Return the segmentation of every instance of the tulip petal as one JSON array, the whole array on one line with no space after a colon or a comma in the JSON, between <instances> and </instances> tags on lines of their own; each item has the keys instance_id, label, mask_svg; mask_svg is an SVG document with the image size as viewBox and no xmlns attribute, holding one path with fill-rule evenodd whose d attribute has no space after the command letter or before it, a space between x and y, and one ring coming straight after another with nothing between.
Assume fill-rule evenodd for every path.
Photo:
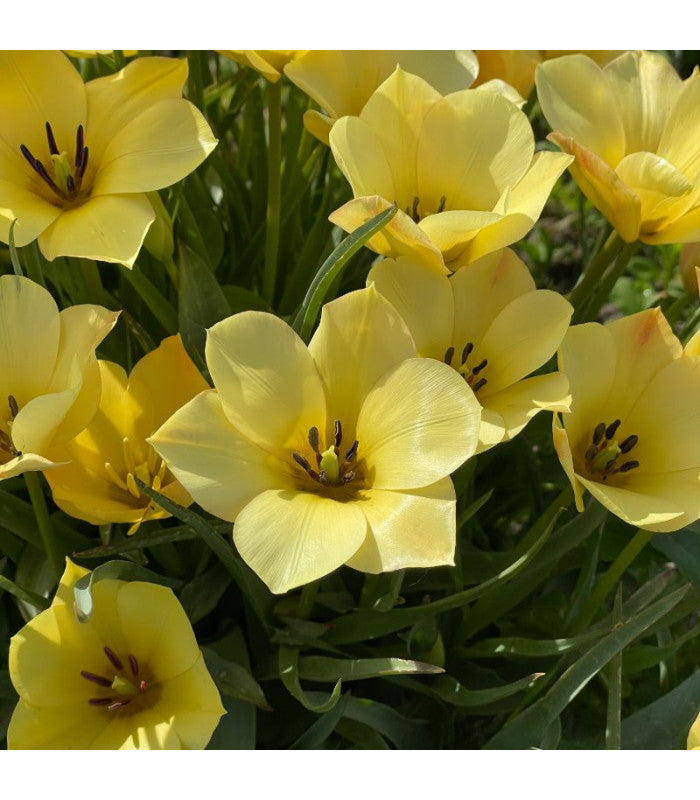
<instances>
[{"instance_id":1,"label":"tulip petal","mask_svg":"<svg viewBox=\"0 0 700 800\"><path fill-rule=\"evenodd\" d=\"M17 220L13 233L16 247L22 247L37 238L56 218L61 212L60 208L48 202L43 198L29 189L17 185L6 180L0 180L0 242L9 243L10 231L13 221Z\"/></svg>"},{"instance_id":2,"label":"tulip petal","mask_svg":"<svg viewBox=\"0 0 700 800\"><path fill-rule=\"evenodd\" d=\"M234 541L242 557L274 593L280 594L329 574L348 560L358 549L366 537L367 523L358 502L343 502L311 493L271 490L262 493L248 504L238 516L234 528Z\"/></svg>"},{"instance_id":3,"label":"tulip petal","mask_svg":"<svg viewBox=\"0 0 700 800\"><path fill-rule=\"evenodd\" d=\"M503 215L487 211L452 210L429 215L420 221L419 228L442 253L445 262L452 269L467 263L464 253L469 251L470 245L480 231L501 221Z\"/></svg>"},{"instance_id":4,"label":"tulip petal","mask_svg":"<svg viewBox=\"0 0 700 800\"><path fill-rule=\"evenodd\" d=\"M521 380L493 395L482 398L479 391L479 397L488 409L497 412L504 421L507 441L519 433L536 414L543 410L555 412L569 412L571 401L567 376L560 372L555 372Z\"/></svg>"},{"instance_id":5,"label":"tulip petal","mask_svg":"<svg viewBox=\"0 0 700 800\"><path fill-rule=\"evenodd\" d=\"M256 444L273 452L298 448L312 426L324 427L326 415L323 386L314 362L307 348L291 327L270 313L247 311L228 318L209 328L206 345L206 360L214 383L219 393L223 409L233 427Z\"/></svg>"},{"instance_id":6,"label":"tulip petal","mask_svg":"<svg viewBox=\"0 0 700 800\"><path fill-rule=\"evenodd\" d=\"M24 473L30 471L43 471L50 470L62 465L50 460L36 454L23 452L21 456L12 458L4 464L0 464L0 480L4 480Z\"/></svg>"},{"instance_id":7,"label":"tulip petal","mask_svg":"<svg viewBox=\"0 0 700 800\"><path fill-rule=\"evenodd\" d=\"M631 525L654 531L663 531L676 530L684 524L682 520L683 510L674 503L662 497L596 482L577 476L580 481L600 503L626 522Z\"/></svg>"},{"instance_id":8,"label":"tulip petal","mask_svg":"<svg viewBox=\"0 0 700 800\"><path fill-rule=\"evenodd\" d=\"M410 255L421 260L443 274L448 273L440 250L406 213L399 209L394 217L374 236L366 243L367 247L382 255L398 258L403 255ZM356 198L348 202L329 216L329 221L350 233L382 212L391 207L391 203L378 196Z\"/></svg>"},{"instance_id":9,"label":"tulip petal","mask_svg":"<svg viewBox=\"0 0 700 800\"><path fill-rule=\"evenodd\" d=\"M164 458L172 473L200 506L221 519L233 521L245 505L266 489L291 488L294 484L291 467L286 471L277 459L239 434L226 417L218 393L212 390L201 393L178 411L159 428L149 441L159 455Z\"/></svg>"},{"instance_id":10,"label":"tulip petal","mask_svg":"<svg viewBox=\"0 0 700 800\"><path fill-rule=\"evenodd\" d=\"M479 439L476 451L477 454L484 452L503 441L506 434L506 428L505 421L500 414L487 407L482 407L479 431Z\"/></svg>"},{"instance_id":11,"label":"tulip petal","mask_svg":"<svg viewBox=\"0 0 700 800\"><path fill-rule=\"evenodd\" d=\"M392 201L400 199L395 188L391 170L381 139L365 120L359 117L346 116L338 120L333 126L329 135L329 143L337 164L349 182L356 197L367 195L379 195Z\"/></svg>"},{"instance_id":12,"label":"tulip petal","mask_svg":"<svg viewBox=\"0 0 700 800\"><path fill-rule=\"evenodd\" d=\"M477 444L481 406L459 373L446 365L431 359L408 359L389 372L371 391L364 402L357 422L357 438L360 443L358 458L364 458L372 488L407 490L424 487L444 478L474 454Z\"/></svg>"},{"instance_id":13,"label":"tulip petal","mask_svg":"<svg viewBox=\"0 0 700 800\"><path fill-rule=\"evenodd\" d=\"M109 722L109 718L105 718L103 711L90 706L86 701L72 704L69 708L63 707L47 707L35 706L21 698L14 711L7 732L8 749L14 750L35 749L39 750L60 749L88 749Z\"/></svg>"},{"instance_id":14,"label":"tulip petal","mask_svg":"<svg viewBox=\"0 0 700 800\"><path fill-rule=\"evenodd\" d=\"M575 472L572 453L567 432L561 424L558 414L554 414L552 426L554 447L563 468L571 484L574 493L575 503L577 511L582 512L585 507L583 501L583 487L578 477Z\"/></svg>"},{"instance_id":15,"label":"tulip petal","mask_svg":"<svg viewBox=\"0 0 700 800\"><path fill-rule=\"evenodd\" d=\"M491 211L506 188L513 186L524 177L534 155L534 137L526 115L505 98L493 92L465 90L448 95L432 105L425 115L420 131L417 154L417 185L423 213L436 211L445 196L447 209L468 209Z\"/></svg>"},{"instance_id":16,"label":"tulip petal","mask_svg":"<svg viewBox=\"0 0 700 800\"><path fill-rule=\"evenodd\" d=\"M613 168L625 153L625 134L619 106L603 70L587 56L575 54L551 60L537 66L535 76L539 102L545 117L553 130L576 141L580 146L597 154L605 162Z\"/></svg>"},{"instance_id":17,"label":"tulip petal","mask_svg":"<svg viewBox=\"0 0 700 800\"><path fill-rule=\"evenodd\" d=\"M112 720L91 743L90 749L99 750L162 750L181 749L179 740L169 721L163 720L155 711L147 709L140 711L135 715L118 717Z\"/></svg>"},{"instance_id":18,"label":"tulip petal","mask_svg":"<svg viewBox=\"0 0 700 800\"><path fill-rule=\"evenodd\" d=\"M183 99L166 99L155 103L117 131L107 145L100 161L91 195L124 194L154 191L169 186L185 177L201 164L217 143L207 122L195 106Z\"/></svg>"},{"instance_id":19,"label":"tulip petal","mask_svg":"<svg viewBox=\"0 0 700 800\"><path fill-rule=\"evenodd\" d=\"M39 245L44 256L51 261L60 256L72 256L123 264L129 267L133 265L147 232L155 217L154 211L145 194L102 196L91 198L81 206L63 212L39 237Z\"/></svg>"},{"instance_id":20,"label":"tulip petal","mask_svg":"<svg viewBox=\"0 0 700 800\"><path fill-rule=\"evenodd\" d=\"M478 349L479 357L488 361L488 365L482 372L488 382L480 391L479 399L483 403L485 399L516 383L547 362L560 345L568 328L573 308L558 292L543 289L526 293L512 300L496 317L486 331Z\"/></svg>"},{"instance_id":21,"label":"tulip petal","mask_svg":"<svg viewBox=\"0 0 700 800\"><path fill-rule=\"evenodd\" d=\"M12 424L12 440L15 448L21 452L46 454L54 440L57 433L79 395L82 387L82 381L76 362L74 361L74 374L68 388L63 391L37 396L20 409Z\"/></svg>"},{"instance_id":22,"label":"tulip petal","mask_svg":"<svg viewBox=\"0 0 700 800\"><path fill-rule=\"evenodd\" d=\"M336 119L328 116L312 109L306 111L303 116L304 126L309 133L324 144L330 147L330 131Z\"/></svg>"},{"instance_id":23,"label":"tulip petal","mask_svg":"<svg viewBox=\"0 0 700 800\"><path fill-rule=\"evenodd\" d=\"M443 565L453 565L456 535L455 493L451 478L445 478L423 489L406 492L400 492L369 489L362 492L360 506L369 524L367 536L359 550L347 561L347 565L364 572L375 573L406 568L424 568Z\"/></svg>"},{"instance_id":24,"label":"tulip petal","mask_svg":"<svg viewBox=\"0 0 700 800\"><path fill-rule=\"evenodd\" d=\"M374 284L379 293L394 306L408 327L420 356L442 360L448 347L452 343L454 301L450 282L446 276L438 273L410 256L405 256L395 260L385 259L376 263L367 277L367 285ZM440 310L440 313L426 313L426 309Z\"/></svg>"},{"instance_id":25,"label":"tulip petal","mask_svg":"<svg viewBox=\"0 0 700 800\"><path fill-rule=\"evenodd\" d=\"M331 427L336 419L342 421L344 441L352 443L359 414L366 397L381 378L403 360L416 356L415 345L406 325L395 308L371 285L365 289L349 293L327 304L323 308L319 325L309 345L309 351L323 380L328 404L327 436L331 436Z\"/></svg>"},{"instance_id":26,"label":"tulip petal","mask_svg":"<svg viewBox=\"0 0 700 800\"><path fill-rule=\"evenodd\" d=\"M700 241L700 192L697 184L693 192L695 205L676 219L658 230L640 234L640 240L651 245L665 244L684 243Z\"/></svg>"},{"instance_id":27,"label":"tulip petal","mask_svg":"<svg viewBox=\"0 0 700 800\"><path fill-rule=\"evenodd\" d=\"M90 160L96 164L100 162L103 154L115 133L159 101L170 98L181 98L183 86L187 78L188 68L187 60L161 57L136 58L117 73L90 81L85 86L89 113L88 144L90 151Z\"/></svg>"},{"instance_id":28,"label":"tulip petal","mask_svg":"<svg viewBox=\"0 0 700 800\"><path fill-rule=\"evenodd\" d=\"M684 82L666 122L657 150L658 154L672 164L693 182L700 171L700 148L698 144L698 133L700 129L700 76L696 73Z\"/></svg>"},{"instance_id":29,"label":"tulip petal","mask_svg":"<svg viewBox=\"0 0 700 800\"><path fill-rule=\"evenodd\" d=\"M635 474L634 481L630 480L630 487L636 492L662 498L672 503L682 511L682 516L676 517L669 521L656 523L653 529L660 532L669 532L681 529L691 524L700 518L700 470L695 465L692 469L676 471L657 475Z\"/></svg>"}]
</instances>

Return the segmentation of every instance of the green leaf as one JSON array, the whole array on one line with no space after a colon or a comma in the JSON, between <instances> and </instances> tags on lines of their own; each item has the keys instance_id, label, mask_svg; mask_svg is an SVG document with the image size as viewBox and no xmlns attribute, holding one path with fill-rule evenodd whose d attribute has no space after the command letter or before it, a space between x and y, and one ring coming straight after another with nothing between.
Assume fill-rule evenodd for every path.
<instances>
[{"instance_id":1,"label":"green leaf","mask_svg":"<svg viewBox=\"0 0 700 800\"><path fill-rule=\"evenodd\" d=\"M178 314L172 305L146 276L137 262L132 269L119 265L119 272L134 289L169 336L178 331Z\"/></svg>"},{"instance_id":2,"label":"green leaf","mask_svg":"<svg viewBox=\"0 0 700 800\"><path fill-rule=\"evenodd\" d=\"M6 577L0 574L0 589L5 591L23 601L39 608L49 608L50 602L48 599L34 593L19 586ZM0 573L4 568L7 560L3 558L0 562Z\"/></svg>"},{"instance_id":3,"label":"green leaf","mask_svg":"<svg viewBox=\"0 0 700 800\"><path fill-rule=\"evenodd\" d=\"M93 613L92 588L96 582L107 579L129 581L143 581L176 588L181 582L161 575L160 575L132 562L114 560L101 565L78 580L73 587L76 615L81 622L87 621Z\"/></svg>"},{"instance_id":4,"label":"green leaf","mask_svg":"<svg viewBox=\"0 0 700 800\"><path fill-rule=\"evenodd\" d=\"M403 674L438 674L444 672L443 668L417 661L398 658L338 659L322 656L307 656L299 659L298 666L299 676L305 679L322 682L348 681Z\"/></svg>"},{"instance_id":5,"label":"green leaf","mask_svg":"<svg viewBox=\"0 0 700 800\"><path fill-rule=\"evenodd\" d=\"M689 588L685 586L657 602L641 613L614 630L595 645L564 672L547 694L512 720L488 742L487 747L493 749L519 749L538 746L545 736L548 728L567 706L586 685L613 657L671 610L683 599Z\"/></svg>"},{"instance_id":6,"label":"green leaf","mask_svg":"<svg viewBox=\"0 0 700 800\"><path fill-rule=\"evenodd\" d=\"M622 725L622 748L632 750L685 749L688 732L700 709L700 671L696 671L693 675L665 695L623 720Z\"/></svg>"},{"instance_id":7,"label":"green leaf","mask_svg":"<svg viewBox=\"0 0 700 800\"><path fill-rule=\"evenodd\" d=\"M278 666L280 679L291 695L303 705L307 710L317 713L324 713L332 709L340 699L341 687L341 680L338 680L330 696L324 695L323 699L318 701L306 694L300 684L298 663L299 659L299 653L297 649L281 645L279 649Z\"/></svg>"},{"instance_id":8,"label":"green leaf","mask_svg":"<svg viewBox=\"0 0 700 800\"><path fill-rule=\"evenodd\" d=\"M454 706L462 708L470 708L489 705L509 697L532 687L537 680L542 677L544 673L534 673L519 680L490 688L470 690L466 688L454 678L448 675L439 676L423 684L425 692L442 701ZM408 688L414 688L415 681L411 679L394 679L393 682Z\"/></svg>"},{"instance_id":9,"label":"green leaf","mask_svg":"<svg viewBox=\"0 0 700 800\"><path fill-rule=\"evenodd\" d=\"M24 276L24 274L19 258L17 249L15 245L14 234L14 228L18 220L15 217L10 225L9 242L10 259L14 271L17 276Z\"/></svg>"},{"instance_id":10,"label":"green leaf","mask_svg":"<svg viewBox=\"0 0 700 800\"><path fill-rule=\"evenodd\" d=\"M179 328L185 348L191 353L196 353L203 362L206 334L206 329L230 315L231 311L229 304L214 274L200 256L187 246L181 244L178 248L180 276L179 299Z\"/></svg>"},{"instance_id":11,"label":"green leaf","mask_svg":"<svg viewBox=\"0 0 700 800\"><path fill-rule=\"evenodd\" d=\"M272 311L268 303L256 293L249 289L240 286L232 285L223 285L221 289L229 305L231 314L239 313L248 310L254 310L268 312Z\"/></svg>"},{"instance_id":12,"label":"green leaf","mask_svg":"<svg viewBox=\"0 0 700 800\"><path fill-rule=\"evenodd\" d=\"M427 722L423 720L407 718L388 705L371 699L351 697L348 706L345 716L349 719L363 724L377 732L394 744L398 749L416 749L424 746Z\"/></svg>"},{"instance_id":13,"label":"green leaf","mask_svg":"<svg viewBox=\"0 0 700 800\"><path fill-rule=\"evenodd\" d=\"M290 749L319 749L323 744L334 731L338 723L344 715L350 698L349 692L344 695L332 709L321 716L290 746Z\"/></svg>"},{"instance_id":14,"label":"green leaf","mask_svg":"<svg viewBox=\"0 0 700 800\"><path fill-rule=\"evenodd\" d=\"M539 640L520 637L509 637L489 639L484 639L469 647L459 649L461 654L469 658L493 658L513 656L521 658L542 658L559 656L576 647L598 638L602 635L600 632L590 631L577 637L546 640Z\"/></svg>"},{"instance_id":15,"label":"green leaf","mask_svg":"<svg viewBox=\"0 0 700 800\"><path fill-rule=\"evenodd\" d=\"M653 537L651 541L652 547L660 552L676 565L682 574L693 583L697 590L700 591L700 523L695 523L686 529L675 533L671 536L662 535Z\"/></svg>"},{"instance_id":16,"label":"green leaf","mask_svg":"<svg viewBox=\"0 0 700 800\"><path fill-rule=\"evenodd\" d=\"M72 555L76 558L83 559L104 558L124 553L137 551L162 544L198 539L198 534L189 526L179 526L174 528L160 529L146 532L142 528L134 535L112 544L100 546L76 552ZM227 530L230 524L226 523Z\"/></svg>"},{"instance_id":17,"label":"green leaf","mask_svg":"<svg viewBox=\"0 0 700 800\"><path fill-rule=\"evenodd\" d=\"M213 568L195 577L184 585L180 593L180 601L193 625L205 617L215 609L232 580L231 576L222 564L217 562Z\"/></svg>"},{"instance_id":18,"label":"green leaf","mask_svg":"<svg viewBox=\"0 0 700 800\"><path fill-rule=\"evenodd\" d=\"M327 293L334 280L340 275L352 256L371 238L389 222L397 212L397 208L393 206L374 217L348 236L337 246L318 271L311 284L293 324L294 329L304 341L308 341Z\"/></svg>"},{"instance_id":19,"label":"green leaf","mask_svg":"<svg viewBox=\"0 0 700 800\"><path fill-rule=\"evenodd\" d=\"M222 657L209 647L203 647L202 652L208 669L220 692L225 695L244 702L252 704L263 710L268 711L272 710L261 687L246 668Z\"/></svg>"}]
</instances>

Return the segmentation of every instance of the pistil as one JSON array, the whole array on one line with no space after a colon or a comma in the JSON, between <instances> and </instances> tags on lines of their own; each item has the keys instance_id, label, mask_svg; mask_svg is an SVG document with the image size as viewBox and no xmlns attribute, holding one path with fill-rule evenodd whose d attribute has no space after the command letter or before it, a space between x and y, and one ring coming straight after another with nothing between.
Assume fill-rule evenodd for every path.
<instances>
[{"instance_id":1,"label":"pistil","mask_svg":"<svg viewBox=\"0 0 700 800\"><path fill-rule=\"evenodd\" d=\"M316 482L324 486L336 486L348 484L356 478L356 473L351 467L356 459L359 443L356 439L341 459L341 447L343 436L342 425L339 419L334 422L334 433L333 444L323 451L320 450L320 436L318 428L314 425L308 432L308 442L315 456L317 469L313 468L307 459L303 455L296 451L292 453L293 460Z\"/></svg>"}]
</instances>

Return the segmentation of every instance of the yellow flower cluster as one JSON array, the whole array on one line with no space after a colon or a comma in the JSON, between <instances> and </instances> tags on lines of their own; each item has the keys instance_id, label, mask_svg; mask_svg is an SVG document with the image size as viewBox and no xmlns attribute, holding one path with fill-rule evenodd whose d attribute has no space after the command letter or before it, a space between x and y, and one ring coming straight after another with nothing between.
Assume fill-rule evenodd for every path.
<instances>
[{"instance_id":1,"label":"yellow flower cluster","mask_svg":"<svg viewBox=\"0 0 700 800\"><path fill-rule=\"evenodd\" d=\"M344 564L367 573L454 564L456 530L453 472L474 455L516 437L538 412L552 411L555 448L582 511L584 489L631 525L654 531L675 531L700 517L700 336L683 347L658 308L613 321L570 326L573 307L557 291L538 289L525 263L509 247L532 230L557 179L567 169L627 242L700 241L700 76L683 82L660 55L626 52L602 68L582 54L551 58L537 67L538 97L561 153L538 148L521 100L530 91L493 59L466 51L440 53L283 51L220 51L275 82L285 75L320 104L303 121L315 136L328 144L354 195L330 219L350 233L392 205L397 214L367 245L379 255L363 288L328 302L308 347L289 325L273 314L247 310L208 328L205 353L211 388L174 335L126 371L94 354L118 316L97 305L58 309L48 290L21 276L0 276L0 479L44 470L56 504L68 514L96 525L127 522L130 536L146 521L169 515L140 489L137 480L183 507L194 503L231 524L236 550L273 592L282 593L323 577ZM188 64L173 58L137 58L114 75L86 82L62 53L1 53L2 117L0 124L0 238L21 247L36 239L47 260L65 255L133 265L156 212L147 194L169 186L193 171L218 144L203 114L181 96ZM9 671L20 697L9 731L9 747L196 748L205 747L223 710L183 609L171 591L152 584L104 579L93 586L94 614L85 622L73 610L71 588L87 572L69 562L51 607L30 621L12 640ZM530 76L543 54L526 60ZM546 367L558 350L558 372ZM481 86L470 89L482 64Z\"/></svg>"}]
</instances>

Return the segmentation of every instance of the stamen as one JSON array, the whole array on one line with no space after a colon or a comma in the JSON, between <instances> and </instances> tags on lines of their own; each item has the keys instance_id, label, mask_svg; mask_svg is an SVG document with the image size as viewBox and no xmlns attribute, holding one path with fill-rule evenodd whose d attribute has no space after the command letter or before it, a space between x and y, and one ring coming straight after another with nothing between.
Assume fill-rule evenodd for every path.
<instances>
[{"instance_id":1,"label":"stamen","mask_svg":"<svg viewBox=\"0 0 700 800\"><path fill-rule=\"evenodd\" d=\"M635 460L631 460L622 464L619 469L620 472L626 472L639 467L641 462Z\"/></svg>"},{"instance_id":2,"label":"stamen","mask_svg":"<svg viewBox=\"0 0 700 800\"><path fill-rule=\"evenodd\" d=\"M63 197L63 194L59 188L53 180L49 175L44 166L42 162L36 161L34 166L36 170L42 179L61 197Z\"/></svg>"},{"instance_id":3,"label":"stamen","mask_svg":"<svg viewBox=\"0 0 700 800\"><path fill-rule=\"evenodd\" d=\"M117 710L127 705L131 701L128 699L120 700L112 703L108 706L108 710L111 711Z\"/></svg>"},{"instance_id":4,"label":"stamen","mask_svg":"<svg viewBox=\"0 0 700 800\"><path fill-rule=\"evenodd\" d=\"M315 453L319 454L319 431L317 427L314 426L309 429L308 436L308 440L310 445Z\"/></svg>"},{"instance_id":5,"label":"stamen","mask_svg":"<svg viewBox=\"0 0 700 800\"><path fill-rule=\"evenodd\" d=\"M610 440L613 438L617 430L621 423L621 419L617 419L608 426L605 432L606 439Z\"/></svg>"},{"instance_id":6,"label":"stamen","mask_svg":"<svg viewBox=\"0 0 700 800\"><path fill-rule=\"evenodd\" d=\"M75 181L72 175L69 174L66 179L66 185L69 192L71 194L75 193L76 188Z\"/></svg>"},{"instance_id":7,"label":"stamen","mask_svg":"<svg viewBox=\"0 0 700 800\"><path fill-rule=\"evenodd\" d=\"M601 421L596 427L593 434L593 444L595 445L599 444L605 433L606 429L605 423Z\"/></svg>"},{"instance_id":8,"label":"stamen","mask_svg":"<svg viewBox=\"0 0 700 800\"><path fill-rule=\"evenodd\" d=\"M349 471L343 476L342 481L344 483L348 483L352 481L355 477L356 473L353 471Z\"/></svg>"},{"instance_id":9,"label":"stamen","mask_svg":"<svg viewBox=\"0 0 700 800\"><path fill-rule=\"evenodd\" d=\"M145 680L141 680L139 685L139 689L140 693L145 693L147 689L147 684Z\"/></svg>"},{"instance_id":10,"label":"stamen","mask_svg":"<svg viewBox=\"0 0 700 800\"><path fill-rule=\"evenodd\" d=\"M302 455L295 451L292 455L296 463L300 466L306 471L309 472L311 471L311 467L309 463Z\"/></svg>"},{"instance_id":11,"label":"stamen","mask_svg":"<svg viewBox=\"0 0 700 800\"><path fill-rule=\"evenodd\" d=\"M51 155L59 155L59 150L57 146L56 141L50 124L48 121L45 123L45 127L49 148Z\"/></svg>"},{"instance_id":12,"label":"stamen","mask_svg":"<svg viewBox=\"0 0 700 800\"><path fill-rule=\"evenodd\" d=\"M440 199L439 205L436 213L440 213L444 210L446 202L446 198L444 194Z\"/></svg>"},{"instance_id":13,"label":"stamen","mask_svg":"<svg viewBox=\"0 0 700 800\"><path fill-rule=\"evenodd\" d=\"M127 485L118 474L110 462L105 462L104 467L107 474L110 479L120 488L125 491L128 491L128 487Z\"/></svg>"},{"instance_id":14,"label":"stamen","mask_svg":"<svg viewBox=\"0 0 700 800\"><path fill-rule=\"evenodd\" d=\"M487 383L487 379L483 378L481 378L478 382L471 387L473 392L475 393Z\"/></svg>"},{"instance_id":15,"label":"stamen","mask_svg":"<svg viewBox=\"0 0 700 800\"><path fill-rule=\"evenodd\" d=\"M454 355L455 349L453 346L447 347L444 357L444 363L450 366Z\"/></svg>"},{"instance_id":16,"label":"stamen","mask_svg":"<svg viewBox=\"0 0 700 800\"><path fill-rule=\"evenodd\" d=\"M135 499L141 499L141 494L135 479L133 472L128 472L126 476L126 480L127 488L129 492Z\"/></svg>"},{"instance_id":17,"label":"stamen","mask_svg":"<svg viewBox=\"0 0 700 800\"><path fill-rule=\"evenodd\" d=\"M37 162L27 147L23 144L20 145L20 150L22 154L31 166L37 171Z\"/></svg>"},{"instance_id":18,"label":"stamen","mask_svg":"<svg viewBox=\"0 0 700 800\"><path fill-rule=\"evenodd\" d=\"M123 668L123 663L112 649L106 646L103 649L105 654L109 660L116 669L121 671Z\"/></svg>"},{"instance_id":19,"label":"stamen","mask_svg":"<svg viewBox=\"0 0 700 800\"><path fill-rule=\"evenodd\" d=\"M419 198L415 195L413 202L411 214L412 219L417 223L420 219L418 212Z\"/></svg>"},{"instance_id":20,"label":"stamen","mask_svg":"<svg viewBox=\"0 0 700 800\"><path fill-rule=\"evenodd\" d=\"M111 687L112 681L102 676L81 669L80 674L83 678L99 685L107 688Z\"/></svg>"},{"instance_id":21,"label":"stamen","mask_svg":"<svg viewBox=\"0 0 700 800\"><path fill-rule=\"evenodd\" d=\"M605 467L605 471L608 471L612 469L615 465L616 461L616 457L611 459L606 463Z\"/></svg>"},{"instance_id":22,"label":"stamen","mask_svg":"<svg viewBox=\"0 0 700 800\"><path fill-rule=\"evenodd\" d=\"M13 395L8 395L8 403L11 414L14 419L19 412L17 401Z\"/></svg>"},{"instance_id":23,"label":"stamen","mask_svg":"<svg viewBox=\"0 0 700 800\"><path fill-rule=\"evenodd\" d=\"M318 479L320 483L324 485L328 485L329 483L328 477L326 471L324 470L320 470L318 474Z\"/></svg>"},{"instance_id":24,"label":"stamen","mask_svg":"<svg viewBox=\"0 0 700 800\"><path fill-rule=\"evenodd\" d=\"M462 352L461 359L461 365L464 365L474 348L473 342L467 342Z\"/></svg>"},{"instance_id":25,"label":"stamen","mask_svg":"<svg viewBox=\"0 0 700 800\"><path fill-rule=\"evenodd\" d=\"M596 445L592 445L586 450L585 457L585 461L592 461L598 453Z\"/></svg>"},{"instance_id":26,"label":"stamen","mask_svg":"<svg viewBox=\"0 0 700 800\"><path fill-rule=\"evenodd\" d=\"M359 444L359 441L356 439L346 453L345 458L346 461L352 461L356 456Z\"/></svg>"},{"instance_id":27,"label":"stamen","mask_svg":"<svg viewBox=\"0 0 700 800\"><path fill-rule=\"evenodd\" d=\"M634 435L631 435L624 440L620 445L620 449L621 453L625 454L629 452L637 444L638 440L638 436Z\"/></svg>"},{"instance_id":28,"label":"stamen","mask_svg":"<svg viewBox=\"0 0 700 800\"><path fill-rule=\"evenodd\" d=\"M90 698L87 703L94 706L102 706L109 705L113 703L113 698L107 697L105 698Z\"/></svg>"},{"instance_id":29,"label":"stamen","mask_svg":"<svg viewBox=\"0 0 700 800\"><path fill-rule=\"evenodd\" d=\"M139 669L138 663L136 658L133 654L129 654L128 659L130 664L131 670L134 676L138 675Z\"/></svg>"},{"instance_id":30,"label":"stamen","mask_svg":"<svg viewBox=\"0 0 700 800\"><path fill-rule=\"evenodd\" d=\"M84 146L84 135L83 126L79 125L77 129L76 140L76 148L75 165L78 170L80 170L82 162Z\"/></svg>"},{"instance_id":31,"label":"stamen","mask_svg":"<svg viewBox=\"0 0 700 800\"><path fill-rule=\"evenodd\" d=\"M486 367L488 363L487 359L485 359L472 369L472 374L476 375Z\"/></svg>"},{"instance_id":32,"label":"stamen","mask_svg":"<svg viewBox=\"0 0 700 800\"><path fill-rule=\"evenodd\" d=\"M89 149L86 145L83 150L82 165L79 171L79 178L82 180L86 170L88 163Z\"/></svg>"},{"instance_id":33,"label":"stamen","mask_svg":"<svg viewBox=\"0 0 700 800\"><path fill-rule=\"evenodd\" d=\"M335 435L334 444L336 448L339 448L342 441L342 426L340 420L335 420L334 426L335 428Z\"/></svg>"}]
</instances>

